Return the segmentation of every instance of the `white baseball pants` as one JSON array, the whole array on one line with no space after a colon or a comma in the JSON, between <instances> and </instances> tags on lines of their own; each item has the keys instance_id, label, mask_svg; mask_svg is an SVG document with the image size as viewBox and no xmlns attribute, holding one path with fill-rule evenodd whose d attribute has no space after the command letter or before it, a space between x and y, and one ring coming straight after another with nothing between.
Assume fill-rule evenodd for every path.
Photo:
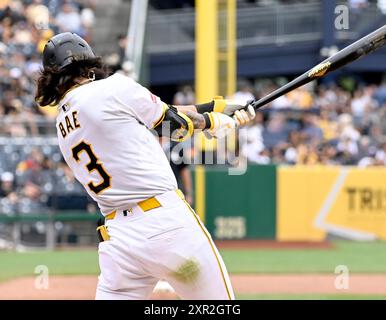
<instances>
[{"instance_id":1,"label":"white baseball pants","mask_svg":"<svg viewBox=\"0 0 386 320\"><path fill-rule=\"evenodd\" d=\"M161 207L144 212L137 206L133 208L131 212L125 216L122 211L118 211L114 219L105 221L110 239L99 244L99 263L101 271L96 292L96 299L147 299L152 292L158 280L165 279L182 299L216 299L225 300L234 299L234 294L226 268L210 235L196 214L185 201L180 198L176 191L171 191L156 197Z\"/></svg>"}]
</instances>

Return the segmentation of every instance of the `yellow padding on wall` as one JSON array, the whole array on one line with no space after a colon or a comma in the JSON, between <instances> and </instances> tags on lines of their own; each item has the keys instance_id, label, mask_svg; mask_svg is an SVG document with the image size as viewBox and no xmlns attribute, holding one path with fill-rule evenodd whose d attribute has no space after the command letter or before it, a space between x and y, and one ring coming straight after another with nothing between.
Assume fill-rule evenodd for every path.
<instances>
[{"instance_id":1,"label":"yellow padding on wall","mask_svg":"<svg viewBox=\"0 0 386 320\"><path fill-rule=\"evenodd\" d=\"M386 239L386 171L384 167L364 168L329 166L297 166L293 167L278 167L277 182L277 240L282 241L324 241L327 234L333 235L349 239L358 240Z\"/></svg>"}]
</instances>

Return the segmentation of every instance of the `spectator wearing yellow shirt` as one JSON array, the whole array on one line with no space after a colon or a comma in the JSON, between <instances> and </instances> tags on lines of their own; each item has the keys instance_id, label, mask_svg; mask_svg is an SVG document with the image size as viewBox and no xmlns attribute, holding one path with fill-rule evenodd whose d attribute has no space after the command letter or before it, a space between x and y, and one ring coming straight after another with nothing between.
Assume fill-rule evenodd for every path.
<instances>
[{"instance_id":1,"label":"spectator wearing yellow shirt","mask_svg":"<svg viewBox=\"0 0 386 320\"><path fill-rule=\"evenodd\" d=\"M292 107L302 109L309 109L313 107L313 97L310 91L307 86L303 86L287 94L287 96L289 100Z\"/></svg>"},{"instance_id":2,"label":"spectator wearing yellow shirt","mask_svg":"<svg viewBox=\"0 0 386 320\"><path fill-rule=\"evenodd\" d=\"M323 136L324 140L328 141L336 139L338 135L338 127L336 122L330 120L330 113L326 110L321 110L320 117L318 121L318 126L323 132Z\"/></svg>"}]
</instances>

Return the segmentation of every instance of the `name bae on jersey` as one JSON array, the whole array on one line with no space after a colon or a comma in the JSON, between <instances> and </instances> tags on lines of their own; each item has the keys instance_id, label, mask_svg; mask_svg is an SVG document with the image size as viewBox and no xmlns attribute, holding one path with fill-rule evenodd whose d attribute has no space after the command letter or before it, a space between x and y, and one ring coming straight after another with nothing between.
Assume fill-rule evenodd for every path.
<instances>
[{"instance_id":1,"label":"name bae on jersey","mask_svg":"<svg viewBox=\"0 0 386 320\"><path fill-rule=\"evenodd\" d=\"M58 125L59 128L63 138L65 138L68 134L77 129L81 127L78 121L78 113L77 111L73 111L70 115L66 115L64 121L60 122Z\"/></svg>"}]
</instances>

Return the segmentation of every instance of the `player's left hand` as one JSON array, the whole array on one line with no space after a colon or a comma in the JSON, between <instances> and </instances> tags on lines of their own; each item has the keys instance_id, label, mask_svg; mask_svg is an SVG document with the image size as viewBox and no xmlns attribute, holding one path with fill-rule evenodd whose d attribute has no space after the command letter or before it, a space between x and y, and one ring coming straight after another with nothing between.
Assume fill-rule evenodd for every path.
<instances>
[{"instance_id":1,"label":"player's left hand","mask_svg":"<svg viewBox=\"0 0 386 320\"><path fill-rule=\"evenodd\" d=\"M236 126L238 127L244 125L248 123L254 119L256 115L254 108L250 105L248 105L247 110L241 109L240 111L239 109L235 110L233 117L233 118L236 122Z\"/></svg>"}]
</instances>

